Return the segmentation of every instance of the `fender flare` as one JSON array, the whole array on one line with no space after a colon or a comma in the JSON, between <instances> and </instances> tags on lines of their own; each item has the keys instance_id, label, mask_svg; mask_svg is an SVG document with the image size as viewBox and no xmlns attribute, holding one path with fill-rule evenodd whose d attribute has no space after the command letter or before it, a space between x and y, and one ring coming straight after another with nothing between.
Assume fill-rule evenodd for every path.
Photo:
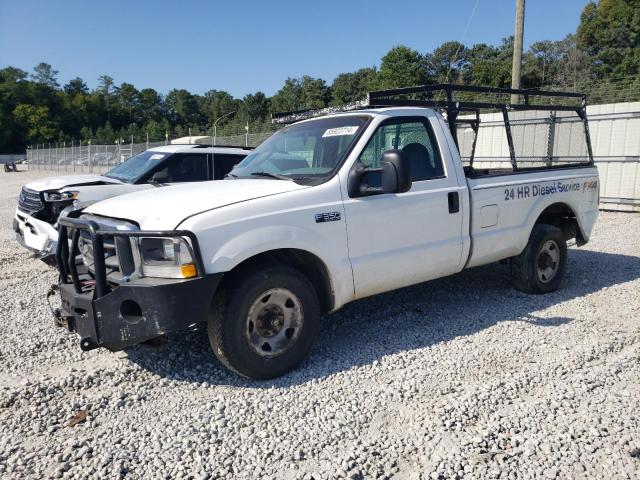
<instances>
[{"instance_id":1,"label":"fender flare","mask_svg":"<svg viewBox=\"0 0 640 480\"><path fill-rule=\"evenodd\" d=\"M582 213L577 204L569 197L559 199L557 198L551 199L543 198L539 198L535 205L530 211L525 221L526 228L521 229L523 233L518 243L520 250L524 249L528 241L534 227L545 210L554 205L562 205L572 212L576 220L577 227L580 232L576 232L583 237L585 241L588 241L589 237L584 227L584 218L582 218Z\"/></svg>"}]
</instances>

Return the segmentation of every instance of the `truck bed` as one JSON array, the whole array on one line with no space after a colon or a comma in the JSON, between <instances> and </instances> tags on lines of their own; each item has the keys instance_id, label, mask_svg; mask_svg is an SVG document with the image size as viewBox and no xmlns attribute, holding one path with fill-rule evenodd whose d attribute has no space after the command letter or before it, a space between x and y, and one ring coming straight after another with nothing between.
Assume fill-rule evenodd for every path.
<instances>
[{"instance_id":1,"label":"truck bed","mask_svg":"<svg viewBox=\"0 0 640 480\"><path fill-rule=\"evenodd\" d=\"M469 229L469 253L466 267L472 267L489 263L513 256L518 255L525 247L534 224L545 211L562 209L566 210L568 216L575 216L582 240L587 241L598 214L598 176L595 166L587 166L514 172L510 171L499 175L492 171L492 175L467 177L471 213Z\"/></svg>"}]
</instances>

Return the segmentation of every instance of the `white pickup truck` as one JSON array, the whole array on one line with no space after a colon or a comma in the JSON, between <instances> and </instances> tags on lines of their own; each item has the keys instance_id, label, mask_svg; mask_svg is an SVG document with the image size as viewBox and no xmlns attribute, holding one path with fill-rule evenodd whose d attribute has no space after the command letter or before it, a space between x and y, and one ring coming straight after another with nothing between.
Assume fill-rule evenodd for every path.
<instances>
[{"instance_id":1,"label":"white pickup truck","mask_svg":"<svg viewBox=\"0 0 640 480\"><path fill-rule=\"evenodd\" d=\"M166 145L149 149L132 157L103 174L88 174L48 177L30 182L22 188L15 213L13 226L18 242L44 260L53 260L58 240L57 221L61 213L73 205L85 205L112 197L169 183L177 183L221 179L249 153L248 149L238 148L208 147L204 145Z\"/></svg>"},{"instance_id":2,"label":"white pickup truck","mask_svg":"<svg viewBox=\"0 0 640 480\"><path fill-rule=\"evenodd\" d=\"M515 286L527 293L545 293L557 290L565 270L568 239L575 238L578 246L587 242L598 213L598 177L589 146L583 158L570 157L566 165L548 165L560 157L541 158L542 166L517 167L511 147L506 169L463 166L454 134L466 121L455 114L477 108L502 108L494 103L392 99L371 93L373 106L309 119L287 126L268 139L233 170L226 180L150 190L110 199L90 206L80 218L63 218L58 258L62 306L56 320L79 334L81 349L104 347L115 351L177 330L207 325L212 350L223 364L241 375L258 379L274 378L296 367L307 355L319 329L320 317L360 298L457 273L463 269L508 259ZM583 137L589 143L584 105L562 107L555 102L548 110L578 113ZM544 111L544 105L502 105L503 111ZM514 144L506 121L510 147ZM433 87L416 87L417 93Z\"/></svg>"}]
</instances>

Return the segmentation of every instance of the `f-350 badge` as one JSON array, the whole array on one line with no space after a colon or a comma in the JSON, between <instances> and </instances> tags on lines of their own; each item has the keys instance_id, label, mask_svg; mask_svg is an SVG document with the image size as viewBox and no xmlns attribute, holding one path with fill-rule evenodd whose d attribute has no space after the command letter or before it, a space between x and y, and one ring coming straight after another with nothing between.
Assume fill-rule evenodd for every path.
<instances>
[{"instance_id":1,"label":"f-350 badge","mask_svg":"<svg viewBox=\"0 0 640 480\"><path fill-rule=\"evenodd\" d=\"M326 212L324 213L320 213L315 215L315 222L318 223L330 222L335 221L339 221L341 220L341 216L340 212Z\"/></svg>"}]
</instances>

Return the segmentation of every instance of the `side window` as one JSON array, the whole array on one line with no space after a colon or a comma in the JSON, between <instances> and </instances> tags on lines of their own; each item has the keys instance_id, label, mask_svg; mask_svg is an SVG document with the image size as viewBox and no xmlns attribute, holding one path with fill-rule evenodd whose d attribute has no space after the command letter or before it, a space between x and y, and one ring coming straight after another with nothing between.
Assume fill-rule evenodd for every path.
<instances>
[{"instance_id":1,"label":"side window","mask_svg":"<svg viewBox=\"0 0 640 480\"><path fill-rule=\"evenodd\" d=\"M361 154L359 160L367 167L376 168L380 166L379 162L383 152L390 149L399 149L405 152L410 162L411 176L413 181L427 180L444 176L441 158L433 132L427 122L415 119L406 119L384 124L378 128ZM376 179L372 178L370 184L374 185Z\"/></svg>"},{"instance_id":2,"label":"side window","mask_svg":"<svg viewBox=\"0 0 640 480\"><path fill-rule=\"evenodd\" d=\"M208 170L208 163L206 154L177 154L170 158L167 162L155 175L162 178L164 183L192 182L197 181L205 181L209 179Z\"/></svg>"},{"instance_id":3,"label":"side window","mask_svg":"<svg viewBox=\"0 0 640 480\"><path fill-rule=\"evenodd\" d=\"M245 158L245 155L213 154L214 162L214 179L216 180L223 179L225 175L231 171L233 167Z\"/></svg>"}]
</instances>

